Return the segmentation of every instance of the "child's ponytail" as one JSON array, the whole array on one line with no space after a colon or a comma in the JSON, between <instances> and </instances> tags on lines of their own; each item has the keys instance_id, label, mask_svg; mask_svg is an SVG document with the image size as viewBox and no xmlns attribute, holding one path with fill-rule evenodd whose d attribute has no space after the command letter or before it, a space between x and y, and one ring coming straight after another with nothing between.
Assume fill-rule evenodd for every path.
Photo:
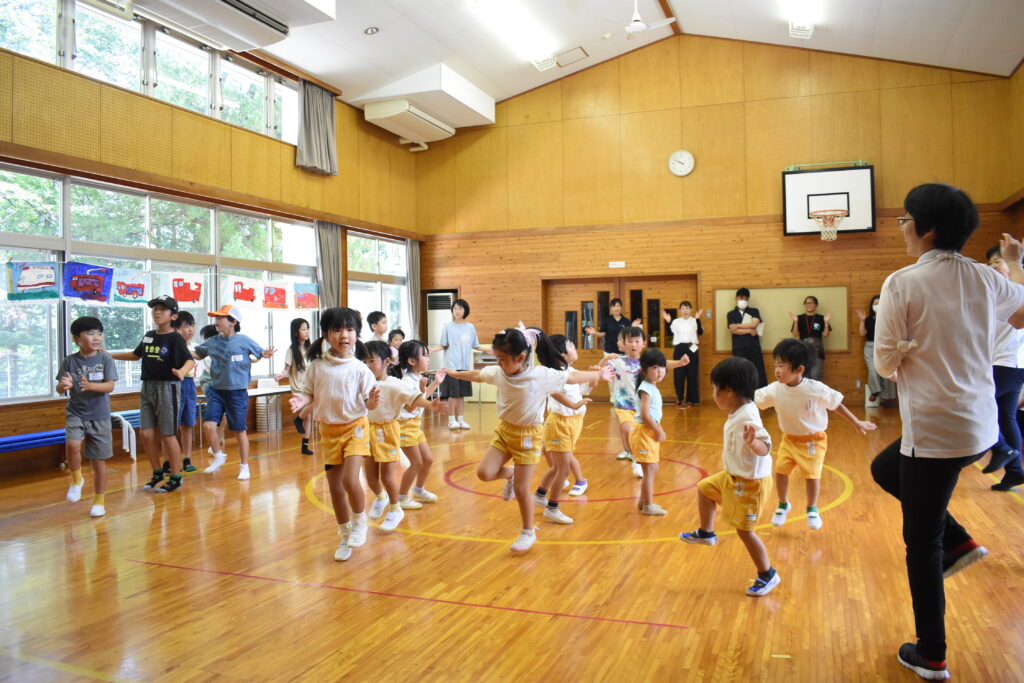
<instances>
[{"instance_id":1,"label":"child's ponytail","mask_svg":"<svg viewBox=\"0 0 1024 683\"><path fill-rule=\"evenodd\" d=\"M557 370L565 370L568 365L564 356L564 344L562 352L559 352L558 348L546 334L538 328L533 328L537 331L536 346L536 350L538 362L546 367Z\"/></svg>"}]
</instances>

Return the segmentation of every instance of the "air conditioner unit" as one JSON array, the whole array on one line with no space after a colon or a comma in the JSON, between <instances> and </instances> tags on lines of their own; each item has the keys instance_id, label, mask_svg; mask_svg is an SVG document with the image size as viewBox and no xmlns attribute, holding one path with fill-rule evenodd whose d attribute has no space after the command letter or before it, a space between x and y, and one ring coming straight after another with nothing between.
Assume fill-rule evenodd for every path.
<instances>
[{"instance_id":1,"label":"air conditioner unit","mask_svg":"<svg viewBox=\"0 0 1024 683\"><path fill-rule=\"evenodd\" d=\"M454 135L455 129L443 122L416 108L404 99L395 99L367 103L364 110L365 120L400 136L406 142L423 143L445 139Z\"/></svg>"},{"instance_id":2,"label":"air conditioner unit","mask_svg":"<svg viewBox=\"0 0 1024 683\"><path fill-rule=\"evenodd\" d=\"M256 5L242 0L135 0L135 7L159 22L184 29L186 33L196 34L210 41L214 47L239 51L249 50L279 42L289 35L289 26Z\"/></svg>"},{"instance_id":3,"label":"air conditioner unit","mask_svg":"<svg viewBox=\"0 0 1024 683\"><path fill-rule=\"evenodd\" d=\"M442 292L434 293L426 293L426 301L427 345L436 346L440 344L441 334L445 325L452 320L451 310L455 297L453 292ZM431 360L429 368L432 372L443 368L443 356L440 352L430 355Z\"/></svg>"}]
</instances>

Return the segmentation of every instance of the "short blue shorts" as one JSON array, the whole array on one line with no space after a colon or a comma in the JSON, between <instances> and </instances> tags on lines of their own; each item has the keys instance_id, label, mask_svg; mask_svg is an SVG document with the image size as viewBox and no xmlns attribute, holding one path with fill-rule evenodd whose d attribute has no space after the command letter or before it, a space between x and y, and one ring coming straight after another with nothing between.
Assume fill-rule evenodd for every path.
<instances>
[{"instance_id":1,"label":"short blue shorts","mask_svg":"<svg viewBox=\"0 0 1024 683\"><path fill-rule=\"evenodd\" d=\"M219 390L210 386L207 392L207 404L204 416L204 422L212 422L218 424L226 413L228 422L228 428L235 432L247 430L247 422L249 397L247 389L225 390Z\"/></svg>"},{"instance_id":2,"label":"short blue shorts","mask_svg":"<svg viewBox=\"0 0 1024 683\"><path fill-rule=\"evenodd\" d=\"M178 423L181 426L194 427L196 423L196 414L197 394L195 382L192 377L186 377L181 382L181 405Z\"/></svg>"}]
</instances>

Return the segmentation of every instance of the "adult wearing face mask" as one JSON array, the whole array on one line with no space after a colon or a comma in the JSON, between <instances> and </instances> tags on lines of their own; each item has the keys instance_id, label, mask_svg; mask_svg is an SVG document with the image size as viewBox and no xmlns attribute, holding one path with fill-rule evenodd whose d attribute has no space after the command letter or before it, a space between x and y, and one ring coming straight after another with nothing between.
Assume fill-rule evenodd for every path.
<instances>
[{"instance_id":1,"label":"adult wearing face mask","mask_svg":"<svg viewBox=\"0 0 1024 683\"><path fill-rule=\"evenodd\" d=\"M875 295L871 301L870 312L866 313L863 309L857 309L856 314L860 321L859 328L860 337L866 337L864 349L864 358L868 372L868 387L870 392L867 407L876 407L880 405L881 401L896 398L896 390L895 383L880 376L874 367L874 340L876 316L879 305L879 295Z\"/></svg>"},{"instance_id":2,"label":"adult wearing face mask","mask_svg":"<svg viewBox=\"0 0 1024 683\"><path fill-rule=\"evenodd\" d=\"M753 363L758 373L758 388L767 386L767 381L758 331L758 327L762 322L761 316L757 308L749 307L750 291L746 288L739 288L736 293L736 307L727 314L727 322L729 331L732 336L733 356L745 358Z\"/></svg>"}]
</instances>

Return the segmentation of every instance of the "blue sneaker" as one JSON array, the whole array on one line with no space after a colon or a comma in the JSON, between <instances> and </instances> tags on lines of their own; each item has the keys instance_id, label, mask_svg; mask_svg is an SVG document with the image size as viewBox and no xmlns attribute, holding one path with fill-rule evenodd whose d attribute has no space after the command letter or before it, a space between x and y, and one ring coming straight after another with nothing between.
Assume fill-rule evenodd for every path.
<instances>
[{"instance_id":1,"label":"blue sneaker","mask_svg":"<svg viewBox=\"0 0 1024 683\"><path fill-rule=\"evenodd\" d=\"M760 578L756 578L752 586L746 590L747 595L755 597L761 597L772 591L781 581L779 573L776 570L771 579L766 581Z\"/></svg>"},{"instance_id":2,"label":"blue sneaker","mask_svg":"<svg viewBox=\"0 0 1024 683\"><path fill-rule=\"evenodd\" d=\"M716 545L718 539L717 534L707 537L703 537L698 534L698 531L680 533L679 536L680 540L687 543L712 546Z\"/></svg>"}]
</instances>

